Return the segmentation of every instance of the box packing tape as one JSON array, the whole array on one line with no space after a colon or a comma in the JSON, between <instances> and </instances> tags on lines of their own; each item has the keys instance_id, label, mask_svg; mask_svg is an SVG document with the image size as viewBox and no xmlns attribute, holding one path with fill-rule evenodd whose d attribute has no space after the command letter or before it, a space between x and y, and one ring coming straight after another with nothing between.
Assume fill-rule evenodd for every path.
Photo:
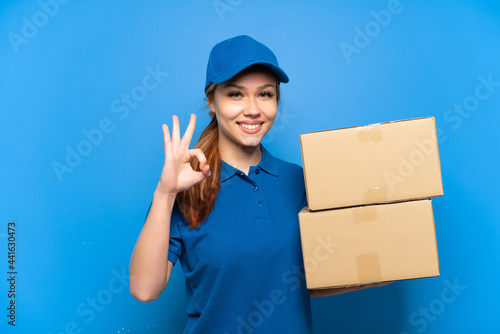
<instances>
[{"instance_id":1,"label":"box packing tape","mask_svg":"<svg viewBox=\"0 0 500 334\"><path fill-rule=\"evenodd\" d=\"M385 186L373 186L368 189L363 195L365 204L366 203L381 203L388 202L387 197L387 187Z\"/></svg>"},{"instance_id":2,"label":"box packing tape","mask_svg":"<svg viewBox=\"0 0 500 334\"><path fill-rule=\"evenodd\" d=\"M372 253L367 253L356 256L356 262L358 274L359 284L381 282L383 281L382 276L380 265L379 252L374 252Z\"/></svg>"},{"instance_id":3,"label":"box packing tape","mask_svg":"<svg viewBox=\"0 0 500 334\"><path fill-rule=\"evenodd\" d=\"M381 132L379 124L374 124L372 125L363 126L357 127L357 129L358 139L359 143L374 142L382 140L382 132Z\"/></svg>"},{"instance_id":4,"label":"box packing tape","mask_svg":"<svg viewBox=\"0 0 500 334\"><path fill-rule=\"evenodd\" d=\"M357 207L352 209L354 221L354 224L357 224L372 221L377 219L378 218L377 213L377 211L375 206L371 205L372 206L365 206Z\"/></svg>"}]
</instances>

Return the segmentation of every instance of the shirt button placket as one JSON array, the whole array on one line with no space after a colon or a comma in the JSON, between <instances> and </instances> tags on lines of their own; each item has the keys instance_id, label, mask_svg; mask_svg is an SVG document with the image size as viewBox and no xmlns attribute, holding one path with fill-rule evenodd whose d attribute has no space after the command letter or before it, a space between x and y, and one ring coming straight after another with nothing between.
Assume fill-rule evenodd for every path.
<instances>
[{"instance_id":1,"label":"shirt button placket","mask_svg":"<svg viewBox=\"0 0 500 334\"><path fill-rule=\"evenodd\" d=\"M252 188L252 189L255 194L255 196L257 200L257 204L260 208L262 204L261 200L260 195L258 192L258 187L255 183Z\"/></svg>"},{"instance_id":2,"label":"shirt button placket","mask_svg":"<svg viewBox=\"0 0 500 334\"><path fill-rule=\"evenodd\" d=\"M254 171L255 175L254 174L255 178L253 178L253 184L252 189L255 194L256 203L258 208L258 217L259 219L263 219L267 218L267 214L264 205L264 200L260 191L258 184L262 177L261 169L257 167Z\"/></svg>"}]
</instances>

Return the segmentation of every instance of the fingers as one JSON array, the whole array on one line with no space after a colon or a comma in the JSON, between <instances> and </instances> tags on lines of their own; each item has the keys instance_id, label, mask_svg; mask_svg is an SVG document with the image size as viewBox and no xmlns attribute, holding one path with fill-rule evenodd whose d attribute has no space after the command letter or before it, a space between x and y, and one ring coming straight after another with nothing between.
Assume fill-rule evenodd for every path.
<instances>
[{"instance_id":1,"label":"fingers","mask_svg":"<svg viewBox=\"0 0 500 334\"><path fill-rule=\"evenodd\" d=\"M197 177L196 183L200 182L207 178L211 175L208 163L207 166L206 164L202 170L203 171L196 172L196 179Z\"/></svg>"},{"instance_id":2,"label":"fingers","mask_svg":"<svg viewBox=\"0 0 500 334\"><path fill-rule=\"evenodd\" d=\"M210 176L211 174L210 169L210 165L208 164L205 156L201 149L192 149L188 151L189 156L189 160L195 157L198 159L199 163L200 171L202 175L200 175L200 181Z\"/></svg>"},{"instance_id":3,"label":"fingers","mask_svg":"<svg viewBox=\"0 0 500 334\"><path fill-rule=\"evenodd\" d=\"M184 146L185 148L189 148L190 143L195 129L196 121L196 115L191 113L189 123L184 134L181 140L180 131L179 120L177 116L175 115L172 116L173 125L172 130L172 139L171 141L175 148L180 144Z\"/></svg>"},{"instance_id":4,"label":"fingers","mask_svg":"<svg viewBox=\"0 0 500 334\"><path fill-rule=\"evenodd\" d=\"M206 178L210 176L211 174L210 167L211 166L207 164L201 168L201 173L203 174L204 178Z\"/></svg>"},{"instance_id":5,"label":"fingers","mask_svg":"<svg viewBox=\"0 0 500 334\"><path fill-rule=\"evenodd\" d=\"M167 125L166 124L162 124L163 133L164 137L164 144L166 145L171 143L170 137L170 133Z\"/></svg>"},{"instance_id":6,"label":"fingers","mask_svg":"<svg viewBox=\"0 0 500 334\"><path fill-rule=\"evenodd\" d=\"M164 140L164 145L165 153L166 155L168 151L169 153L171 149L171 142L169 130L167 125L165 124L162 125Z\"/></svg>"},{"instance_id":7,"label":"fingers","mask_svg":"<svg viewBox=\"0 0 500 334\"><path fill-rule=\"evenodd\" d=\"M204 166L205 166L207 161L205 156L201 149L197 148L198 149L194 149L188 150L189 157L189 161L192 158L196 157L197 158L199 162L200 168L202 170Z\"/></svg>"},{"instance_id":8,"label":"fingers","mask_svg":"<svg viewBox=\"0 0 500 334\"><path fill-rule=\"evenodd\" d=\"M172 118L173 123L172 132L172 143L176 148L180 141L179 118L175 115L173 115Z\"/></svg>"},{"instance_id":9,"label":"fingers","mask_svg":"<svg viewBox=\"0 0 500 334\"><path fill-rule=\"evenodd\" d=\"M190 121L182 139L182 144L187 148L189 147L195 127L196 123L196 116L195 114L191 114L190 117Z\"/></svg>"}]
</instances>

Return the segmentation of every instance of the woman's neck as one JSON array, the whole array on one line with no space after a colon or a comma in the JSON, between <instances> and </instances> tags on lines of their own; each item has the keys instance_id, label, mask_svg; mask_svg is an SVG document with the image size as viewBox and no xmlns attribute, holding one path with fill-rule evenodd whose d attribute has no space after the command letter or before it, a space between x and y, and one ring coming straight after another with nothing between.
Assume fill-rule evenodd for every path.
<instances>
[{"instance_id":1,"label":"woman's neck","mask_svg":"<svg viewBox=\"0 0 500 334\"><path fill-rule=\"evenodd\" d=\"M254 147L241 147L233 146L229 147L225 145L219 146L219 147L221 159L230 165L240 170L248 175L249 170L251 166L256 166L260 162L262 155L260 144Z\"/></svg>"}]
</instances>

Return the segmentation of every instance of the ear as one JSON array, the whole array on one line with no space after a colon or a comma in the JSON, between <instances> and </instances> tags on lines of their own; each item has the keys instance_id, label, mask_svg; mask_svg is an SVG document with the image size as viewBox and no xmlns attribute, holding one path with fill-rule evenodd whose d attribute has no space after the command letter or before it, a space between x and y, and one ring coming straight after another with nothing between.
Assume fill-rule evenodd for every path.
<instances>
[{"instance_id":1,"label":"ear","mask_svg":"<svg viewBox=\"0 0 500 334\"><path fill-rule=\"evenodd\" d=\"M213 98L209 98L208 100L207 98L207 106L210 108L211 112L215 112L215 105L214 100Z\"/></svg>"}]
</instances>

